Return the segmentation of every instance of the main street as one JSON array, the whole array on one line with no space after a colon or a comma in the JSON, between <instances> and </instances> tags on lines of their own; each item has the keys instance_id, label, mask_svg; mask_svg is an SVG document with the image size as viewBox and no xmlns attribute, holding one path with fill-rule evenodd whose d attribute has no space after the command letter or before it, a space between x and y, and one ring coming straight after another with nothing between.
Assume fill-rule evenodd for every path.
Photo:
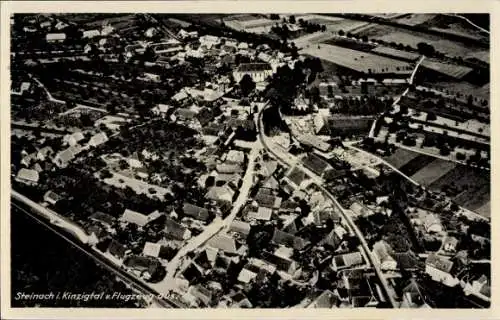
<instances>
[{"instance_id":1,"label":"main street","mask_svg":"<svg viewBox=\"0 0 500 320\"><path fill-rule=\"evenodd\" d=\"M300 160L297 159L295 163L289 159L296 157L290 154L281 155L275 150L281 150L280 148L272 147L273 143L264 133L262 114L266 108L263 108L259 114L259 138L262 144L271 156L277 159L279 162L287 167L291 167L294 165L300 165L300 167L315 183L320 189L335 205L339 210L349 227L355 234L359 240L365 254L369 259L369 263L373 267L381 285L383 293L393 308L399 307L389 289L389 285L378 264L375 260L363 235L350 216L337 200L327 189L323 187L323 179L304 167Z\"/></svg>"},{"instance_id":2,"label":"main street","mask_svg":"<svg viewBox=\"0 0 500 320\"><path fill-rule=\"evenodd\" d=\"M248 162L242 185L239 190L239 194L236 200L233 204L230 214L224 219L217 217L214 220L203 232L189 240L186 245L182 247L172 259L168 263L166 267L167 274L165 278L160 282L152 285L156 290L164 294L168 294L170 291L175 289L176 282L175 284L174 278L181 264L182 259L189 253L203 245L203 244L217 233L225 230L229 227L236 216L243 206L247 202L250 190L253 184L253 176L255 160L261 149L261 145L259 141L255 141L248 157Z\"/></svg>"}]
</instances>

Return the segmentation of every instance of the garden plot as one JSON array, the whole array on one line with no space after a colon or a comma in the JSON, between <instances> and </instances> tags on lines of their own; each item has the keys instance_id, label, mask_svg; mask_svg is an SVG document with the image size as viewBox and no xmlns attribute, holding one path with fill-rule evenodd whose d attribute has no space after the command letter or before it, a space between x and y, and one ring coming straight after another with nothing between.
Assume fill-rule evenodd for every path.
<instances>
[{"instance_id":1,"label":"garden plot","mask_svg":"<svg viewBox=\"0 0 500 320\"><path fill-rule=\"evenodd\" d=\"M412 70L412 66L408 63L372 54L326 44L321 44L321 46L313 46L303 49L302 53L317 57L321 59L329 61L343 67L351 69L358 72L369 73L386 73L411 74Z\"/></svg>"},{"instance_id":2,"label":"garden plot","mask_svg":"<svg viewBox=\"0 0 500 320\"><path fill-rule=\"evenodd\" d=\"M422 67L426 68L445 75L449 77L457 79L461 79L471 72L473 69L469 67L433 61L427 59L422 62Z\"/></svg>"},{"instance_id":3,"label":"garden plot","mask_svg":"<svg viewBox=\"0 0 500 320\"><path fill-rule=\"evenodd\" d=\"M358 31L358 34L362 36L366 35L370 39L377 39L389 42L400 43L416 48L418 43L424 42L432 45L436 50L452 56L460 56L464 57L473 52L482 51L482 50L473 46L462 44L463 43L448 40L431 35L408 31L403 31L395 27L375 25L375 26L369 28L362 31Z\"/></svg>"},{"instance_id":4,"label":"garden plot","mask_svg":"<svg viewBox=\"0 0 500 320\"><path fill-rule=\"evenodd\" d=\"M440 159L436 159L430 163L426 166L421 169L411 176L411 178L420 184L427 186L441 177L456 167L456 163Z\"/></svg>"},{"instance_id":5,"label":"garden plot","mask_svg":"<svg viewBox=\"0 0 500 320\"><path fill-rule=\"evenodd\" d=\"M398 169L400 168L413 159L418 156L418 153L413 152L405 149L399 148L391 155L383 158L388 162Z\"/></svg>"}]
</instances>

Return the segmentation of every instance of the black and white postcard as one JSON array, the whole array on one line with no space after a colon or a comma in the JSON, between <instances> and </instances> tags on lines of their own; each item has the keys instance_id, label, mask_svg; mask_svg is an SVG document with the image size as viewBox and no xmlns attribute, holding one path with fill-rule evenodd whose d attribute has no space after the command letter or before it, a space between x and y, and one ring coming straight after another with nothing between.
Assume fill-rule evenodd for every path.
<instances>
[{"instance_id":1,"label":"black and white postcard","mask_svg":"<svg viewBox=\"0 0 500 320\"><path fill-rule=\"evenodd\" d=\"M493 39L494 11L492 3L423 3L381 2L381 7L361 1L351 2L241 2L113 2L74 3L57 1L26 4L2 3L2 217L2 305L6 319L49 317L124 317L265 318L267 314L281 317L376 318L450 317L443 309L458 317L494 318L494 269L492 265L492 137L493 76Z\"/></svg>"}]
</instances>

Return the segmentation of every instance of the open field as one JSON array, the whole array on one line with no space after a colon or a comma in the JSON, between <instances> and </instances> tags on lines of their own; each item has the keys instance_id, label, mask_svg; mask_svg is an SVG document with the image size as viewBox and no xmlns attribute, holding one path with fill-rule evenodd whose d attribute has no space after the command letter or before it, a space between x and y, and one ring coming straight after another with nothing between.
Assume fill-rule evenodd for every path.
<instances>
[{"instance_id":1,"label":"open field","mask_svg":"<svg viewBox=\"0 0 500 320\"><path fill-rule=\"evenodd\" d=\"M456 79L461 79L474 69L468 67L433 61L427 59L422 62L421 66L434 71Z\"/></svg>"},{"instance_id":2,"label":"open field","mask_svg":"<svg viewBox=\"0 0 500 320\"><path fill-rule=\"evenodd\" d=\"M477 86L464 81L444 81L442 82L430 82L422 84L424 85L428 85L433 88L446 92L453 96L454 96L458 93L467 96L468 94L472 94L480 100L490 100L490 83L483 86Z\"/></svg>"},{"instance_id":3,"label":"open field","mask_svg":"<svg viewBox=\"0 0 500 320\"><path fill-rule=\"evenodd\" d=\"M378 54L389 56L405 60L409 60L416 61L420 56L418 53L410 52L405 51L383 46L378 46L371 50L371 52Z\"/></svg>"},{"instance_id":4,"label":"open field","mask_svg":"<svg viewBox=\"0 0 500 320\"><path fill-rule=\"evenodd\" d=\"M453 162L440 159L436 159L430 163L426 166L421 169L411 176L412 179L423 185L429 185L456 167L456 164Z\"/></svg>"},{"instance_id":5,"label":"open field","mask_svg":"<svg viewBox=\"0 0 500 320\"><path fill-rule=\"evenodd\" d=\"M393 154L383 158L388 162L417 182L436 192L443 192L458 204L483 216L490 217L490 202L491 198L490 187L490 172L485 170L468 167L452 162L417 153L406 149L398 149Z\"/></svg>"},{"instance_id":6,"label":"open field","mask_svg":"<svg viewBox=\"0 0 500 320\"><path fill-rule=\"evenodd\" d=\"M490 63L490 52L488 51L478 51L476 52L472 52L465 57L466 59L470 58L474 58L482 61L488 63Z\"/></svg>"},{"instance_id":7,"label":"open field","mask_svg":"<svg viewBox=\"0 0 500 320\"><path fill-rule=\"evenodd\" d=\"M491 202L489 201L483 205L479 207L474 210L475 211L481 215L485 217L490 217L491 213Z\"/></svg>"},{"instance_id":8,"label":"open field","mask_svg":"<svg viewBox=\"0 0 500 320\"><path fill-rule=\"evenodd\" d=\"M435 160L435 158L427 155L419 154L419 155L408 162L399 168L399 170L408 176L411 176L416 173L422 168L426 166Z\"/></svg>"},{"instance_id":9,"label":"open field","mask_svg":"<svg viewBox=\"0 0 500 320\"><path fill-rule=\"evenodd\" d=\"M444 14L439 14L421 24L420 26L445 33L476 39L488 37L486 36L488 35L477 28L473 26L463 19L452 15Z\"/></svg>"},{"instance_id":10,"label":"open field","mask_svg":"<svg viewBox=\"0 0 500 320\"><path fill-rule=\"evenodd\" d=\"M321 59L329 61L336 64L359 72L369 73L386 73L409 74L412 72L412 66L408 63L372 54L326 44L322 44L320 47L316 46L303 49L302 53L317 57Z\"/></svg>"},{"instance_id":11,"label":"open field","mask_svg":"<svg viewBox=\"0 0 500 320\"><path fill-rule=\"evenodd\" d=\"M421 24L429 20L433 19L436 15L434 14L412 14L395 20L394 21L399 23L408 25L413 26Z\"/></svg>"},{"instance_id":12,"label":"open field","mask_svg":"<svg viewBox=\"0 0 500 320\"><path fill-rule=\"evenodd\" d=\"M399 148L392 154L390 156L384 157L384 159L398 169L413 159L418 156L418 154L414 152L404 149Z\"/></svg>"},{"instance_id":13,"label":"open field","mask_svg":"<svg viewBox=\"0 0 500 320\"><path fill-rule=\"evenodd\" d=\"M463 57L470 53L483 50L470 45L466 45L461 43L444 39L436 36L403 30L390 26L372 25L374 26L357 33L362 36L366 35L370 39L377 39L389 42L401 43L404 45L408 45L416 49L418 43L425 42L433 45L435 49L451 56L461 56Z\"/></svg>"},{"instance_id":14,"label":"open field","mask_svg":"<svg viewBox=\"0 0 500 320\"><path fill-rule=\"evenodd\" d=\"M438 191L443 191L459 204L469 209L477 212L484 216L490 216L489 209L491 197L490 188L490 172L485 170L475 169L463 166L458 166L431 184L430 189Z\"/></svg>"},{"instance_id":15,"label":"open field","mask_svg":"<svg viewBox=\"0 0 500 320\"><path fill-rule=\"evenodd\" d=\"M350 49L361 51L369 51L375 48L375 45L357 41L341 37L335 37L333 38L328 40L323 43L328 44L329 44L338 46Z\"/></svg>"}]
</instances>

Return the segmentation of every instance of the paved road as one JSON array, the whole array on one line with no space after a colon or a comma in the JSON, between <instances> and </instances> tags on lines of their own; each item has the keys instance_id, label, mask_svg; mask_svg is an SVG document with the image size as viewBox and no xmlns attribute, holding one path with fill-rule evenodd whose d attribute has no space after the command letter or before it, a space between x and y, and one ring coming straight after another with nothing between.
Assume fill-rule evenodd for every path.
<instances>
[{"instance_id":1,"label":"paved road","mask_svg":"<svg viewBox=\"0 0 500 320\"><path fill-rule=\"evenodd\" d=\"M12 198L11 205L14 206L62 238L74 247L82 252L106 269L112 272L120 279L134 290L143 294L153 296L152 301L157 305L167 308L176 308L181 307L173 301L170 301L168 298L158 299L158 292L152 289L146 284L134 276L110 262L107 258L94 248L89 246L85 243L81 243L70 238L55 228L49 223L37 216L41 214L45 216L40 210L41 205L33 206L31 202L26 202L17 199L23 199L16 196ZM22 202L23 204L18 203L18 201ZM28 210L23 207L27 206Z\"/></svg>"},{"instance_id":2,"label":"paved road","mask_svg":"<svg viewBox=\"0 0 500 320\"><path fill-rule=\"evenodd\" d=\"M380 268L375 260L363 235L350 216L337 200L327 189L323 187L323 180L318 176L309 170L303 170L327 196L337 207L343 216L349 227L355 234L359 240L365 254L369 258L369 262L373 267L382 287L383 293L390 303L393 308L399 307L390 292L389 285ZM263 108L259 114L259 137L263 145L269 153L271 155L275 157L281 163L288 167L295 165L300 165L301 169L306 169L300 162L294 163L289 160L294 155L280 156L277 148L269 146L272 143L264 133L262 116Z\"/></svg>"},{"instance_id":3,"label":"paved road","mask_svg":"<svg viewBox=\"0 0 500 320\"><path fill-rule=\"evenodd\" d=\"M253 183L253 170L256 157L261 148L259 141L256 141L253 146L249 154L248 163L245 174L243 178L243 182L240 188L238 197L234 203L230 214L223 220L217 216L214 220L201 234L189 240L187 244L179 250L175 256L167 263L167 276L160 282L153 285L159 292L166 294L175 288L175 283L174 278L177 270L179 269L181 260L185 257L186 254L198 248L217 233L224 229L228 228L242 207L247 201L250 189Z\"/></svg>"}]
</instances>

